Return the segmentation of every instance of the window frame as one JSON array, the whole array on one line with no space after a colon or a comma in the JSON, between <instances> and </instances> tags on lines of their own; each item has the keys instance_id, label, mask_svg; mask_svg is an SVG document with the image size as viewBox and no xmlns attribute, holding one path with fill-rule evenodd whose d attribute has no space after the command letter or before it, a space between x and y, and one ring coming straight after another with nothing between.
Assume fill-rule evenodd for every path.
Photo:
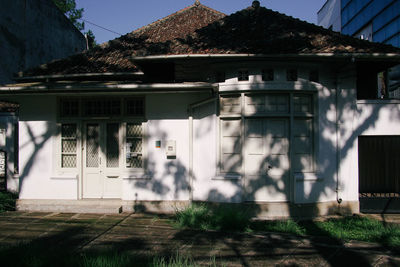
<instances>
[{"instance_id":1,"label":"window frame","mask_svg":"<svg viewBox=\"0 0 400 267\"><path fill-rule=\"evenodd\" d=\"M130 119L132 120L126 120L121 122L122 130L122 142L124 147L123 148L122 163L123 165L121 169L122 169L124 174L126 175L140 173L144 174L144 173L147 169L148 165L147 154L147 122L143 120L138 119L136 120ZM140 168L131 168L126 166L126 158L127 150L126 146L127 142L127 124L129 124L130 123L137 124L141 124L142 130L142 167Z\"/></svg>"},{"instance_id":2,"label":"window frame","mask_svg":"<svg viewBox=\"0 0 400 267\"><path fill-rule=\"evenodd\" d=\"M82 122L78 120L74 119L66 119L57 122L57 135L55 139L53 144L54 150L53 158L55 159L55 163L53 168L53 172L57 175L69 174L74 173L78 174L81 167L81 163L82 155L81 151L82 145L82 134L81 132ZM62 147L62 124L75 124L76 126L76 167L69 168L65 167L62 167L62 154L63 156Z\"/></svg>"},{"instance_id":3,"label":"window frame","mask_svg":"<svg viewBox=\"0 0 400 267\"><path fill-rule=\"evenodd\" d=\"M245 169L245 153L244 149L245 141L245 120L253 118L288 118L289 136L289 149L290 175L292 178L296 174L317 173L317 168L318 134L318 109L317 92L314 91L298 92L291 90L280 91L240 92L242 93L232 92L222 93L219 95L217 124L217 168L216 179L240 179L246 176ZM240 119L241 127L241 165L240 172L227 172L222 170L222 164L223 160L222 155L222 120L231 120L233 119ZM311 165L310 170L295 171L293 170L294 150L294 121L298 118L311 119L312 130L310 128L311 134ZM259 95L288 95L288 107L289 109L287 113L277 112L261 112L252 114L246 113L246 96ZM221 98L222 97L231 95L240 95L241 110L241 114L223 114L220 112ZM308 95L311 100L311 112L300 112L296 113L294 110L294 96Z\"/></svg>"}]
</instances>

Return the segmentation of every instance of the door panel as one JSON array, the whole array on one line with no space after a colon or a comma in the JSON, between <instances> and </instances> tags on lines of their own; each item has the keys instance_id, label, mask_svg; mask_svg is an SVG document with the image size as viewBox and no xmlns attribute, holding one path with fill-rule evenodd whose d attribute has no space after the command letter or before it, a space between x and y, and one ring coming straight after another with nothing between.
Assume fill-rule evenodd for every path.
<instances>
[{"instance_id":1,"label":"door panel","mask_svg":"<svg viewBox=\"0 0 400 267\"><path fill-rule=\"evenodd\" d=\"M247 119L245 123L245 158L246 188L246 196L247 201L285 201L289 200L289 176L288 172L289 168L289 141L288 120L284 118L282 119L269 119L261 118L259 119Z\"/></svg>"},{"instance_id":2,"label":"door panel","mask_svg":"<svg viewBox=\"0 0 400 267\"><path fill-rule=\"evenodd\" d=\"M121 198L122 188L120 173L120 149L121 145L120 124L115 122L111 123L100 122L86 123L85 132L84 148L87 151L83 153L84 157L83 186L83 198Z\"/></svg>"},{"instance_id":3,"label":"door panel","mask_svg":"<svg viewBox=\"0 0 400 267\"><path fill-rule=\"evenodd\" d=\"M104 173L103 177L104 181L104 191L103 198L120 198L122 191L122 186L121 179L119 171L120 161L120 124L118 123L107 123L106 126L106 163L104 167Z\"/></svg>"}]
</instances>

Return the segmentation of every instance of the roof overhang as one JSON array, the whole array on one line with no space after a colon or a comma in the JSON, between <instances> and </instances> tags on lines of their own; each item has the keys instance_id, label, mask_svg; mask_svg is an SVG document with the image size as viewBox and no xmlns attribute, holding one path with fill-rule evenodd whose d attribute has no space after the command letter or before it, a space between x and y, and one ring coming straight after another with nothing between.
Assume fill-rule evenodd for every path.
<instances>
[{"instance_id":1,"label":"roof overhang","mask_svg":"<svg viewBox=\"0 0 400 267\"><path fill-rule=\"evenodd\" d=\"M369 61L376 62L374 61L400 63L400 54L394 53L315 53L309 54L235 54L193 54L146 56L133 56L132 60L137 63L146 62L172 61L192 59L218 59L235 60L239 59L258 60L276 60L280 59L293 60L305 60L320 61L324 60L341 61Z\"/></svg>"},{"instance_id":2,"label":"roof overhang","mask_svg":"<svg viewBox=\"0 0 400 267\"><path fill-rule=\"evenodd\" d=\"M59 83L54 84L42 83L18 84L13 84L0 87L0 95L39 95L43 94L48 95L84 94L133 94L156 93L191 93L216 91L218 87L218 84L205 83L201 82L197 82L195 83L165 83L143 84L130 84L106 83L88 84L66 83L67 84Z\"/></svg>"}]
</instances>

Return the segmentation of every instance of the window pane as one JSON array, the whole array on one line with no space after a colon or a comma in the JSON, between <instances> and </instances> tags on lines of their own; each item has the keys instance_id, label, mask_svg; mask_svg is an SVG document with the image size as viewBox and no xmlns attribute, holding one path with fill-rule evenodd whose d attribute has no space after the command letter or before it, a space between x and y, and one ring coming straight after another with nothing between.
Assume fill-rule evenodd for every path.
<instances>
[{"instance_id":1,"label":"window pane","mask_svg":"<svg viewBox=\"0 0 400 267\"><path fill-rule=\"evenodd\" d=\"M221 96L220 101L220 113L223 114L240 114L241 112L241 99L240 95L230 95L228 96Z\"/></svg>"},{"instance_id":2,"label":"window pane","mask_svg":"<svg viewBox=\"0 0 400 267\"><path fill-rule=\"evenodd\" d=\"M79 100L77 99L64 99L60 101L60 116L63 117L75 117L79 116Z\"/></svg>"},{"instance_id":3,"label":"window pane","mask_svg":"<svg viewBox=\"0 0 400 267\"><path fill-rule=\"evenodd\" d=\"M262 80L265 81L273 81L274 79L274 70L272 69L265 69L267 70L262 70Z\"/></svg>"},{"instance_id":4,"label":"window pane","mask_svg":"<svg viewBox=\"0 0 400 267\"><path fill-rule=\"evenodd\" d=\"M246 113L249 114L268 112L277 113L289 113L289 96L282 94L262 94L258 95L256 94L254 95L246 95Z\"/></svg>"},{"instance_id":5,"label":"window pane","mask_svg":"<svg viewBox=\"0 0 400 267\"><path fill-rule=\"evenodd\" d=\"M273 112L279 112L285 113L289 112L289 99L288 95L267 95L266 100L266 111Z\"/></svg>"},{"instance_id":6,"label":"window pane","mask_svg":"<svg viewBox=\"0 0 400 267\"><path fill-rule=\"evenodd\" d=\"M313 119L294 119L294 127L293 132L294 136L293 153L294 151L293 160L293 166L295 171L313 171L312 165L313 166L312 162L313 146Z\"/></svg>"},{"instance_id":7,"label":"window pane","mask_svg":"<svg viewBox=\"0 0 400 267\"><path fill-rule=\"evenodd\" d=\"M97 124L88 124L87 126L86 147L86 167L93 167L95 168L99 166L99 125Z\"/></svg>"},{"instance_id":8,"label":"window pane","mask_svg":"<svg viewBox=\"0 0 400 267\"><path fill-rule=\"evenodd\" d=\"M126 168L143 168L143 156L142 151L143 139L142 141L143 135L143 128L141 123L128 123L126 130Z\"/></svg>"},{"instance_id":9,"label":"window pane","mask_svg":"<svg viewBox=\"0 0 400 267\"><path fill-rule=\"evenodd\" d=\"M297 81L298 79L298 74L296 69L290 69L288 70L287 71L287 81Z\"/></svg>"},{"instance_id":10,"label":"window pane","mask_svg":"<svg viewBox=\"0 0 400 267\"><path fill-rule=\"evenodd\" d=\"M61 129L61 167L64 168L74 168L76 167L76 163L77 139L77 125L75 124L62 124Z\"/></svg>"},{"instance_id":11,"label":"window pane","mask_svg":"<svg viewBox=\"0 0 400 267\"><path fill-rule=\"evenodd\" d=\"M239 71L238 72L238 81L248 81L249 79L249 74L248 70L241 70Z\"/></svg>"},{"instance_id":12,"label":"window pane","mask_svg":"<svg viewBox=\"0 0 400 267\"><path fill-rule=\"evenodd\" d=\"M62 155L62 168L75 168L76 166L76 155Z\"/></svg>"},{"instance_id":13,"label":"window pane","mask_svg":"<svg viewBox=\"0 0 400 267\"><path fill-rule=\"evenodd\" d=\"M107 163L107 167L111 168L115 168L119 167L119 124L117 123L108 123L107 126L107 153L106 157Z\"/></svg>"},{"instance_id":14,"label":"window pane","mask_svg":"<svg viewBox=\"0 0 400 267\"><path fill-rule=\"evenodd\" d=\"M294 112L299 113L313 113L312 102L312 97L309 95L295 95L293 99L294 107Z\"/></svg>"},{"instance_id":15,"label":"window pane","mask_svg":"<svg viewBox=\"0 0 400 267\"><path fill-rule=\"evenodd\" d=\"M121 114L121 101L118 99L85 99L84 101L83 99L84 115L87 116L120 116Z\"/></svg>"},{"instance_id":16,"label":"window pane","mask_svg":"<svg viewBox=\"0 0 400 267\"><path fill-rule=\"evenodd\" d=\"M241 169L241 151L242 147L241 140L241 120L222 120L221 123L221 170L224 172L239 172Z\"/></svg>"},{"instance_id":17,"label":"window pane","mask_svg":"<svg viewBox=\"0 0 400 267\"><path fill-rule=\"evenodd\" d=\"M135 116L143 116L144 114L144 98L142 97L136 97L138 98L133 98L127 99L125 103L126 107L126 115Z\"/></svg>"}]
</instances>

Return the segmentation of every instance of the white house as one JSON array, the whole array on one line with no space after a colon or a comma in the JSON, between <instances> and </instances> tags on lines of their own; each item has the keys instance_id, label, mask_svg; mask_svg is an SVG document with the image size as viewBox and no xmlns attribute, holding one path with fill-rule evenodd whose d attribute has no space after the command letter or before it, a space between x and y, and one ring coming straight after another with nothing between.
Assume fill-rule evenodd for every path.
<instances>
[{"instance_id":1,"label":"white house","mask_svg":"<svg viewBox=\"0 0 400 267\"><path fill-rule=\"evenodd\" d=\"M397 140L400 132L400 100L378 99L377 73L400 62L400 50L391 46L354 39L261 7L255 0L251 7L227 16L197 2L193 5L90 51L26 71L17 83L0 88L1 100L19 104L18 130L13 123L3 124L9 137L5 145L10 154L14 153L13 131L19 130L18 162L8 159L8 188L19 192L18 208L22 210L83 211L95 212L105 207L113 211L143 210L148 211L170 211L194 201L204 202L233 203L253 211L255 215L262 217L322 215L338 212L359 212L359 195L372 196L375 192L359 192L359 138L365 136L384 135ZM376 180L369 178L370 187Z\"/></svg>"}]
</instances>

